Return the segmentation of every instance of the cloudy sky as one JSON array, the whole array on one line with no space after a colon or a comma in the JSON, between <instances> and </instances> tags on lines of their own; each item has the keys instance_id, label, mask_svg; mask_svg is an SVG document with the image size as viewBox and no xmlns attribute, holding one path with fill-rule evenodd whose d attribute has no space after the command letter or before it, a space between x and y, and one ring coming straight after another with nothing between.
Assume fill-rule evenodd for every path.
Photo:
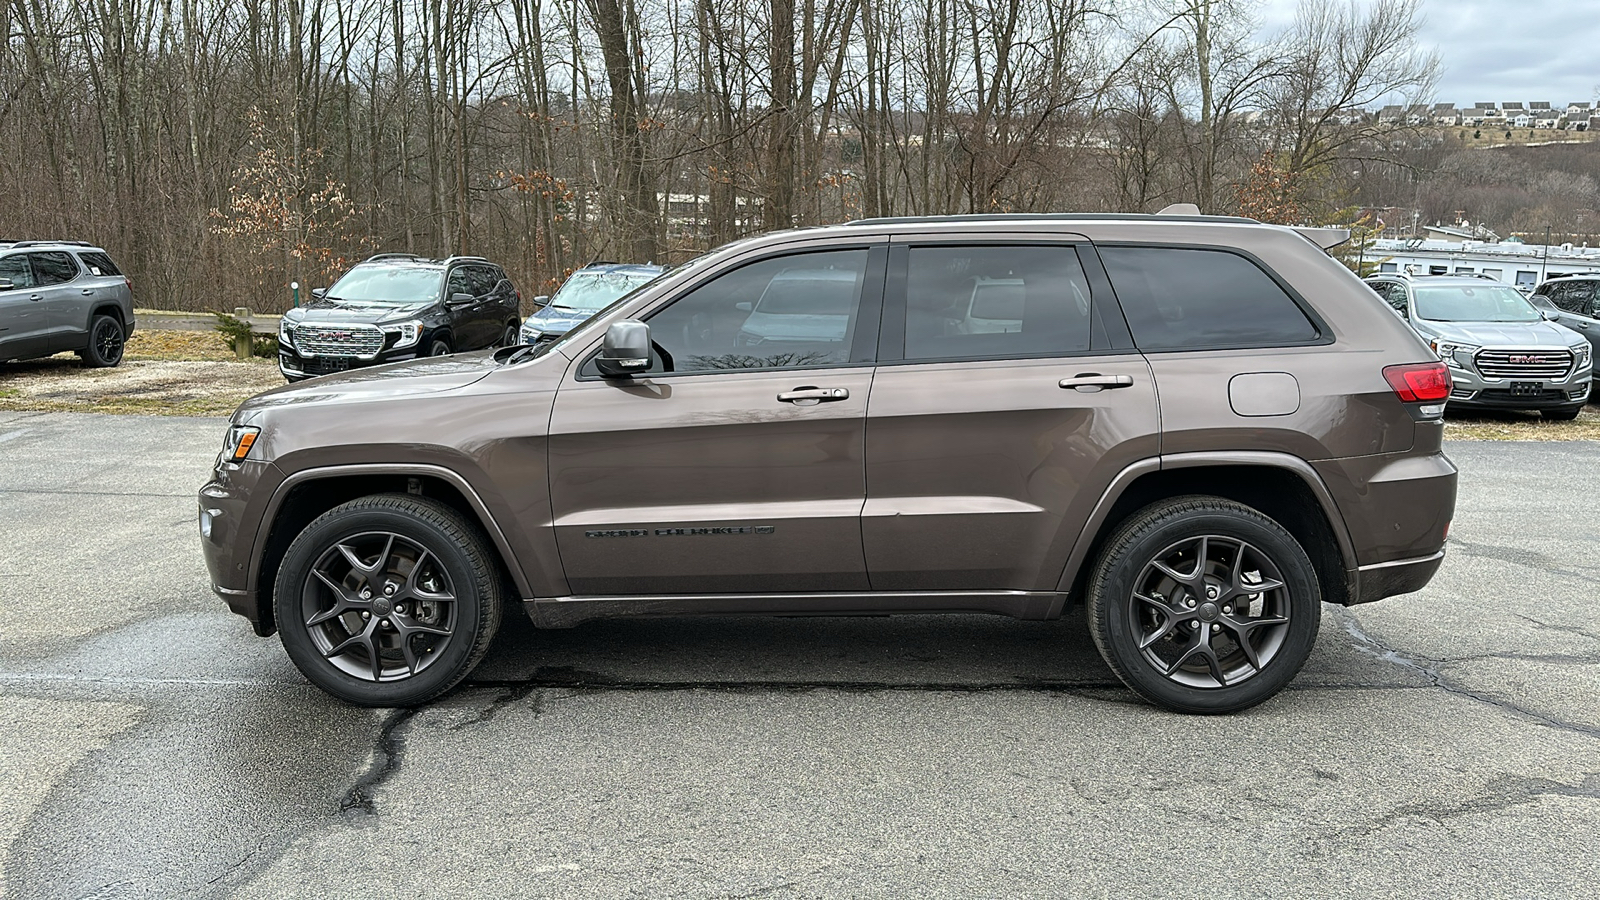
<instances>
[{"instance_id":1,"label":"cloudy sky","mask_svg":"<svg viewBox=\"0 0 1600 900\"><path fill-rule=\"evenodd\" d=\"M1422 0L1426 22L1421 35L1422 44L1438 47L1443 67L1436 100L1462 105L1483 101L1547 101L1553 104L1595 100L1600 80L1600 2L1595 0ZM1291 22L1298 0L1261 0L1260 15L1267 26Z\"/></svg>"}]
</instances>

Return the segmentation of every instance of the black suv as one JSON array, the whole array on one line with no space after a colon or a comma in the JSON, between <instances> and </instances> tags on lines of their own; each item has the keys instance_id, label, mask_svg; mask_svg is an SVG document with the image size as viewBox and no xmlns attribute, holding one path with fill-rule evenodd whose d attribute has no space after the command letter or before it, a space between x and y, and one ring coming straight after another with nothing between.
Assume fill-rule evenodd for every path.
<instances>
[{"instance_id":1,"label":"black suv","mask_svg":"<svg viewBox=\"0 0 1600 900\"><path fill-rule=\"evenodd\" d=\"M76 352L89 367L115 366L122 360L125 341L135 325L130 281L102 249L82 241L0 241L0 362L50 356L65 351Z\"/></svg>"},{"instance_id":2,"label":"black suv","mask_svg":"<svg viewBox=\"0 0 1600 900\"><path fill-rule=\"evenodd\" d=\"M1536 305L1553 314L1553 321L1586 337L1596 352L1600 354L1600 274L1577 274L1553 277L1539 286L1530 300Z\"/></svg>"},{"instance_id":3,"label":"black suv","mask_svg":"<svg viewBox=\"0 0 1600 900\"><path fill-rule=\"evenodd\" d=\"M281 319L279 333L279 366L288 381L375 364L518 343L520 295L501 267L481 257L461 256L438 260L400 253L384 253L356 265L330 288L313 290L314 303L288 311Z\"/></svg>"}]
</instances>

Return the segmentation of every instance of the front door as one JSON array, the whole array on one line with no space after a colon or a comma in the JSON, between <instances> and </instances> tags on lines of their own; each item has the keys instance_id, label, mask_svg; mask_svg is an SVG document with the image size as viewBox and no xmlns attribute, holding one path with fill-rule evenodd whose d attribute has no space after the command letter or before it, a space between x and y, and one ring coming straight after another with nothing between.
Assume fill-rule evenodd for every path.
<instances>
[{"instance_id":1,"label":"front door","mask_svg":"<svg viewBox=\"0 0 1600 900\"><path fill-rule=\"evenodd\" d=\"M864 498L864 426L883 281L883 250L865 246L772 255L711 275L645 314L656 349L650 370L629 379L602 379L591 362L596 345L578 356L556 398L550 429L550 489L557 540L570 587L577 595L742 594L864 590L868 587L859 519Z\"/></svg>"},{"instance_id":2,"label":"front door","mask_svg":"<svg viewBox=\"0 0 1600 900\"><path fill-rule=\"evenodd\" d=\"M907 241L893 247L882 342L867 423L867 501L863 515L863 537L872 586L875 591L1056 591L1072 546L1102 492L1127 464L1159 453L1156 400L1150 367L1131 347L1086 239L1068 234L1051 239L986 235L965 240Z\"/></svg>"},{"instance_id":3,"label":"front door","mask_svg":"<svg viewBox=\"0 0 1600 900\"><path fill-rule=\"evenodd\" d=\"M1573 279L1549 284L1544 288L1551 301L1558 309L1556 320L1561 325L1584 335L1594 348L1594 352L1600 353L1600 297L1596 297L1600 281Z\"/></svg>"}]
</instances>

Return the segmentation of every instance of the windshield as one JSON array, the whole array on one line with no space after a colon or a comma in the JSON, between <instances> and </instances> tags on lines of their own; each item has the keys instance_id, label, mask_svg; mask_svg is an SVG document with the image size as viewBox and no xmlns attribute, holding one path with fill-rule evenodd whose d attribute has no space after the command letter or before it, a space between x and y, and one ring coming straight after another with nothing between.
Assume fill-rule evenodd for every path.
<instances>
[{"instance_id":1,"label":"windshield","mask_svg":"<svg viewBox=\"0 0 1600 900\"><path fill-rule=\"evenodd\" d=\"M413 267L372 266L356 266L325 293L328 298L351 302L384 305L402 305L435 301L439 296L443 270Z\"/></svg>"},{"instance_id":2,"label":"windshield","mask_svg":"<svg viewBox=\"0 0 1600 900\"><path fill-rule=\"evenodd\" d=\"M853 307L856 295L856 279L848 273L813 272L801 274L797 277L781 274L772 280L760 299L757 310L762 313L777 315L848 315Z\"/></svg>"},{"instance_id":3,"label":"windshield","mask_svg":"<svg viewBox=\"0 0 1600 900\"><path fill-rule=\"evenodd\" d=\"M1503 285L1486 284L1481 285L1414 285L1415 306L1418 317L1427 320L1446 322L1528 323L1540 321L1542 317L1538 310L1514 289Z\"/></svg>"},{"instance_id":4,"label":"windshield","mask_svg":"<svg viewBox=\"0 0 1600 900\"><path fill-rule=\"evenodd\" d=\"M601 310L613 302L654 279L656 275L632 273L580 272L570 276L552 298L551 307L590 312Z\"/></svg>"}]
</instances>

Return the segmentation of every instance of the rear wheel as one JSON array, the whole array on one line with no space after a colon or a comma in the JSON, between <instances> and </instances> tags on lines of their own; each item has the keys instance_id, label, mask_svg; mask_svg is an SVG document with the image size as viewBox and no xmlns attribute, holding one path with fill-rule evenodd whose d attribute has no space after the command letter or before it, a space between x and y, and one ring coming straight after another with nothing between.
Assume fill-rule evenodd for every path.
<instances>
[{"instance_id":1,"label":"rear wheel","mask_svg":"<svg viewBox=\"0 0 1600 900\"><path fill-rule=\"evenodd\" d=\"M1571 421L1576 419L1582 412L1584 406L1580 405L1568 408L1550 409L1545 409L1541 411L1542 417L1549 420L1558 421Z\"/></svg>"},{"instance_id":2,"label":"rear wheel","mask_svg":"<svg viewBox=\"0 0 1600 900\"><path fill-rule=\"evenodd\" d=\"M503 347L509 347L516 346L520 341L520 333L518 325L514 324L509 324L504 331L500 343L496 346Z\"/></svg>"},{"instance_id":3,"label":"rear wheel","mask_svg":"<svg viewBox=\"0 0 1600 900\"><path fill-rule=\"evenodd\" d=\"M435 501L407 495L384 494L362 498L338 506L314 520L289 546L274 585L274 608L283 646L302 673L324 691L356 705L385 707L421 704L442 694L464 679L484 656L499 625L502 607L493 556L476 528L453 509Z\"/></svg>"},{"instance_id":4,"label":"rear wheel","mask_svg":"<svg viewBox=\"0 0 1600 900\"><path fill-rule=\"evenodd\" d=\"M88 345L78 353L87 367L113 367L119 364L123 358L125 343L125 334L122 324L116 317L108 315L97 315L90 324Z\"/></svg>"},{"instance_id":5,"label":"rear wheel","mask_svg":"<svg viewBox=\"0 0 1600 900\"><path fill-rule=\"evenodd\" d=\"M1106 662L1126 685L1148 700L1173 710L1194 713L1225 713L1249 708L1273 696L1295 676L1309 655L1320 624L1320 588L1310 560L1299 543L1278 524L1250 507L1216 497L1192 496L1161 502L1136 513L1112 535L1096 564L1089 583L1088 617L1092 636Z\"/></svg>"}]
</instances>

